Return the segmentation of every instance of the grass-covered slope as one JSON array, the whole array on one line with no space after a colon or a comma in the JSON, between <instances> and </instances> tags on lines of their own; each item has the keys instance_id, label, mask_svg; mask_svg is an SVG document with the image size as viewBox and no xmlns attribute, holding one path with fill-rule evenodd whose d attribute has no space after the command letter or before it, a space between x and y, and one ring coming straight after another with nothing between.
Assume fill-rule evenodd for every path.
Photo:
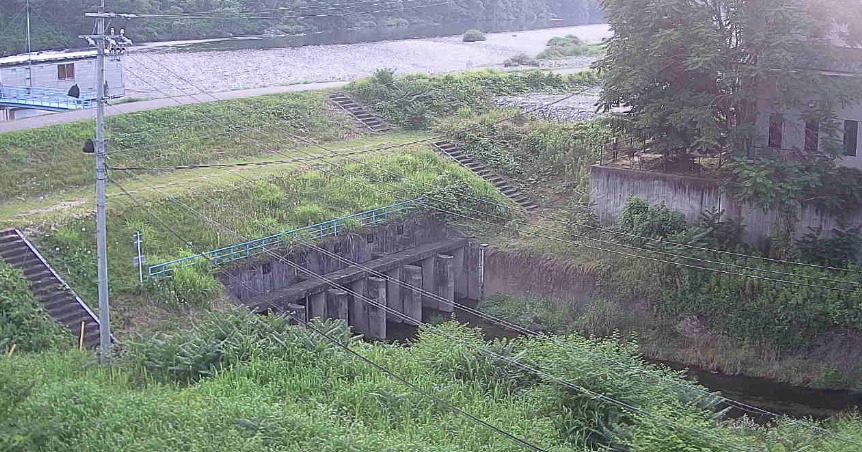
<instances>
[{"instance_id":1,"label":"grass-covered slope","mask_svg":"<svg viewBox=\"0 0 862 452\"><path fill-rule=\"evenodd\" d=\"M169 166L207 163L224 160L257 157L284 151L300 145L297 136L324 142L344 139L356 136L360 133L351 120L339 112L325 108L326 92L302 92L174 107L108 117L107 124L109 157L111 166ZM84 142L94 137L94 124L91 120L0 134L0 204L19 198L30 198L92 185L94 177L94 155L82 153ZM124 174L116 173L111 177L124 178Z\"/></svg>"},{"instance_id":2,"label":"grass-covered slope","mask_svg":"<svg viewBox=\"0 0 862 452\"><path fill-rule=\"evenodd\" d=\"M13 345L16 351L40 351L71 346L72 338L69 332L53 321L43 310L31 293L28 281L20 270L9 265L0 258L0 352L12 351Z\"/></svg>"},{"instance_id":3,"label":"grass-covered slope","mask_svg":"<svg viewBox=\"0 0 862 452\"><path fill-rule=\"evenodd\" d=\"M349 451L521 451L523 446L467 419L365 363L307 329L288 326L282 317L260 318L247 314L219 315L185 333L152 339L132 346L123 359L108 367L93 365L92 356L76 353L21 355L0 362L0 448L12 452L37 450L45 452L75 450L104 451ZM356 352L402 376L418 388L546 451L599 450L654 452L750 450L844 452L854 451L855 444L787 423L766 427L724 423L713 411L713 400L677 374L643 363L634 348L572 336L555 338L557 345L540 339L522 339L509 342L486 342L478 332L453 323L426 329L410 348L358 342L338 323L314 325ZM581 391L553 383L479 350L514 358L534 368L631 406L629 410ZM851 418L828 426L839 429L847 441L860 441L859 421Z\"/></svg>"},{"instance_id":4,"label":"grass-covered slope","mask_svg":"<svg viewBox=\"0 0 862 452\"><path fill-rule=\"evenodd\" d=\"M139 287L137 270L131 264L136 251L131 238L135 231L143 231L145 256L150 264L171 260L188 254L220 247L384 206L434 193L441 201L466 208L484 210L495 203L506 203L493 186L417 144L391 154L358 156L314 163L255 168L237 173L227 173L178 188L143 185L134 194L145 207L139 207L129 199L116 195L110 204L108 234L111 289L116 293L136 291ZM94 222L90 213L81 217L56 218L50 215L45 223L36 223L43 234L35 237L46 256L86 299L94 299L96 279ZM212 286L197 284L189 289L207 301L210 297ZM456 196L467 192L488 202L482 203ZM153 215L165 222L170 230L154 219Z\"/></svg>"}]
</instances>

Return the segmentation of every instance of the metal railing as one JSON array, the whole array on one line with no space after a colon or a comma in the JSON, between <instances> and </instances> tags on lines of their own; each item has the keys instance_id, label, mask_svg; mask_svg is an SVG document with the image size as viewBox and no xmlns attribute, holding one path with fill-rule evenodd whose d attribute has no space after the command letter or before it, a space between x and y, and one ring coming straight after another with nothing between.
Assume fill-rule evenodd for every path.
<instances>
[{"instance_id":1,"label":"metal railing","mask_svg":"<svg viewBox=\"0 0 862 452\"><path fill-rule=\"evenodd\" d=\"M94 95L90 93L82 93L80 98L68 96L68 92L61 89L37 87L24 87L18 86L0 85L0 103L9 106L13 105L16 106L56 110L77 110L95 108L97 103Z\"/></svg>"},{"instance_id":2,"label":"metal railing","mask_svg":"<svg viewBox=\"0 0 862 452\"><path fill-rule=\"evenodd\" d=\"M283 248L293 239L297 238L313 240L329 236L335 236L351 227L359 227L376 224L390 219L394 216L419 207L425 199L420 198L331 220L321 223L268 236L167 262L148 267L148 273L149 277L162 276L170 276L174 269L193 266L205 261L214 266L223 265L262 254L276 249Z\"/></svg>"}]
</instances>

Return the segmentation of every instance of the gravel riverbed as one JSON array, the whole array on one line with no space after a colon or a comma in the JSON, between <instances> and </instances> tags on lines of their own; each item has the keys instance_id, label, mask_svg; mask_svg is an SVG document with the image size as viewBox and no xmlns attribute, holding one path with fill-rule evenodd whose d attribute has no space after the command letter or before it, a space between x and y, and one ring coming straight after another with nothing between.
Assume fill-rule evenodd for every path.
<instances>
[{"instance_id":1,"label":"gravel riverbed","mask_svg":"<svg viewBox=\"0 0 862 452\"><path fill-rule=\"evenodd\" d=\"M145 51L132 51L127 57L127 95L131 97L165 97L207 91L224 91L314 82L349 81L367 76L380 68L394 68L403 73L423 73L436 74L488 67L499 68L505 60L519 53L535 56L543 50L551 37L573 34L588 42L599 42L612 34L607 24L582 26L488 34L485 42L463 43L460 36L338 45L320 45L286 48L219 51L196 51L169 46L148 46ZM550 66L585 67L592 63L592 58L576 58L562 63L545 63Z\"/></svg>"}]
</instances>

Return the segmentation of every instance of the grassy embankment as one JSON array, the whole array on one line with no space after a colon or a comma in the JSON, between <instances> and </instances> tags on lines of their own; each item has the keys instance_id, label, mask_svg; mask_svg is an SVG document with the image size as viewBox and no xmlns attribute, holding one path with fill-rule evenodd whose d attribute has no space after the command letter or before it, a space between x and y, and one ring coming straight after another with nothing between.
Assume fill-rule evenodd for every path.
<instances>
[{"instance_id":1,"label":"grassy embankment","mask_svg":"<svg viewBox=\"0 0 862 452\"><path fill-rule=\"evenodd\" d=\"M126 354L109 367L94 365L92 355L79 353L18 354L0 360L0 448L13 452L29 450L159 451L190 450L225 451L330 451L361 450L418 451L518 451L524 447L466 419L364 363L307 329L287 326L285 319L247 314L215 315L186 333L131 344ZM487 343L478 332L451 323L424 330L410 348L355 341L340 323L314 325L359 354L396 372L426 393L430 393L495 426L549 451L625 450L634 452L711 451L743 450L849 452L862 437L858 418L831 421L826 427L838 430L842 437L825 435L786 421L758 428L744 421L728 421L715 414L716 400L676 373L645 364L634 347L573 336L555 338L556 344L536 338ZM637 408L630 410L535 376L532 372L485 354L485 349Z\"/></svg>"},{"instance_id":2,"label":"grassy embankment","mask_svg":"<svg viewBox=\"0 0 862 452\"><path fill-rule=\"evenodd\" d=\"M608 142L609 132L601 122L562 124L539 121L499 122L499 112L482 115L465 115L438 123L437 130L465 144L464 151L495 168L540 200L546 208L516 231L474 222L463 227L474 228L496 247L539 258L558 258L560 269L574 264L596 278L598 286L590 303L558 302L511 297L486 302L484 307L495 314L540 329L556 332L576 331L603 336L638 334L643 351L650 357L734 373L763 376L797 384L854 389L862 385L862 355L859 351L859 325L862 276L854 272L845 273L749 259L659 242L664 241L758 256L763 252L740 243L735 225L711 221L688 228L677 214L659 209L640 212L603 232L589 208L589 164L595 161L596 143ZM681 262L708 270L657 262L655 258ZM632 234L646 238L636 239L620 234ZM774 280L808 284L800 286ZM733 273L709 272L709 268Z\"/></svg>"},{"instance_id":3,"label":"grassy embankment","mask_svg":"<svg viewBox=\"0 0 862 452\"><path fill-rule=\"evenodd\" d=\"M219 285L207 271L189 270L169 285L137 283L137 270L131 265L134 249L130 237L134 231L143 231L145 255L151 264L214 248L414 198L434 189L449 197L457 189L489 197L499 196L489 185L428 151L427 144L405 145L427 135L415 132L397 132L383 136L363 136L349 119L324 107L325 93L301 93L164 109L111 118L112 165L157 167L185 164L242 162L324 157L320 160L256 167L198 169L193 171L112 171L112 175L148 207L142 210L112 185L109 191L109 264L119 329L147 330L146 316L159 328L170 328L186 320L175 312L162 312L177 307L184 313L204 310L218 300ZM78 123L0 135L4 147L1 189L6 202L1 205L2 225L26 228L45 254L85 300L95 300L95 249L91 185L92 157L80 153L80 144L88 137L90 124ZM183 243L146 212L153 212L189 243ZM327 150L302 142L296 135L326 143ZM219 224L208 223L191 210L210 218ZM203 119L211 115L219 124Z\"/></svg>"}]
</instances>

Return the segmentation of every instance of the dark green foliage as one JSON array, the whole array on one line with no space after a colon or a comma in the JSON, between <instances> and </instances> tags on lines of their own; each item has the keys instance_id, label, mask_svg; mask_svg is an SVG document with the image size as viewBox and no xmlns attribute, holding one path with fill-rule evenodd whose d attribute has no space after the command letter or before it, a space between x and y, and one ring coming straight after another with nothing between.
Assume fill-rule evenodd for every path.
<instances>
[{"instance_id":1,"label":"dark green foliage","mask_svg":"<svg viewBox=\"0 0 862 452\"><path fill-rule=\"evenodd\" d=\"M505 73L490 71L481 71L435 76L415 74L396 77L393 69L377 70L373 77L352 83L347 89L390 121L410 129L426 129L433 125L434 120L452 115L465 107L476 113L486 112L493 107L493 99L498 96L513 95L535 92L564 92L595 85L598 81L594 73L588 72L564 76L538 71L531 71L524 73Z\"/></svg>"},{"instance_id":2,"label":"dark green foliage","mask_svg":"<svg viewBox=\"0 0 862 452\"><path fill-rule=\"evenodd\" d=\"M631 198L626 201L617 221L618 228L626 233L647 238L665 238L686 230L685 218L681 213L670 210L666 206L652 207L645 201L639 198Z\"/></svg>"},{"instance_id":3,"label":"dark green foliage","mask_svg":"<svg viewBox=\"0 0 862 452\"><path fill-rule=\"evenodd\" d=\"M570 35L552 38L547 45L548 48L542 52L536 57L539 59L547 59L551 60L558 59L563 59L576 56L593 55L597 55L603 52L604 48L604 44L588 45L583 43L577 36Z\"/></svg>"},{"instance_id":4,"label":"dark green foliage","mask_svg":"<svg viewBox=\"0 0 862 452\"><path fill-rule=\"evenodd\" d=\"M453 140L464 144L464 152L489 165L502 174L524 183L532 183L552 177L564 176L565 183L583 199L588 190L589 178L589 165L597 159L597 143L605 142L612 132L602 120L576 123L553 122L521 119L513 121L503 120L514 116L514 111L498 110L486 114L474 115L472 111L464 110L459 115L439 123L435 130Z\"/></svg>"},{"instance_id":5,"label":"dark green foliage","mask_svg":"<svg viewBox=\"0 0 862 452\"><path fill-rule=\"evenodd\" d=\"M822 238L822 229L813 230L806 234L795 243L795 247L799 259L812 264L836 267L845 267L849 264L854 264L858 262L859 254L862 249L862 238L860 238L860 227L847 230L834 229L830 237Z\"/></svg>"},{"instance_id":6,"label":"dark green foliage","mask_svg":"<svg viewBox=\"0 0 862 452\"><path fill-rule=\"evenodd\" d=\"M851 168L838 167L832 162L815 155L810 155L798 160L786 161L779 158L738 159L730 164L733 171L732 189L739 200L757 205L768 211L777 211L792 221L804 204L810 204L829 214L841 218L856 211L862 203L862 171Z\"/></svg>"},{"instance_id":7,"label":"dark green foliage","mask_svg":"<svg viewBox=\"0 0 862 452\"><path fill-rule=\"evenodd\" d=\"M0 351L5 352L15 345L18 352L31 352L70 347L72 343L72 337L69 331L53 321L43 310L30 291L29 283L21 271L7 264L0 258ZM0 415L4 407L0 404Z\"/></svg>"},{"instance_id":8,"label":"dark green foliage","mask_svg":"<svg viewBox=\"0 0 862 452\"><path fill-rule=\"evenodd\" d=\"M653 149L668 154L674 153L731 151L744 156L753 146L756 100L763 89L777 89L785 108L800 107L805 115L822 121L821 130L835 130L832 106L860 99L860 78L834 77L817 71L797 70L801 68L831 68L839 62L830 33L838 23L854 22L846 30L858 37L861 22L845 18L845 11L853 10L854 19L861 14L846 0L818 0L768 0L757 2L722 0L708 3L671 0L602 0L605 14L615 33L607 48L607 56L597 65L605 76L602 103L608 109L624 105L632 109L625 115L629 121L620 122L630 133L652 140ZM835 156L836 145L825 145L822 154ZM834 142L834 137L824 132L821 138ZM810 107L809 99L818 99L817 106Z\"/></svg>"},{"instance_id":9,"label":"dark green foliage","mask_svg":"<svg viewBox=\"0 0 862 452\"><path fill-rule=\"evenodd\" d=\"M512 452L521 448L510 440L472 422L366 364L306 328L289 327L284 318L259 318L247 313L216 314L188 332L135 344L113 367L93 366L92 357L79 354L44 354L0 360L0 447L11 452L84 450L160 450L341 452L347 450L407 452ZM670 370L645 363L634 344L622 345L616 340L592 340L573 335L488 342L479 331L452 322L424 330L410 348L352 340L342 323L314 323L312 327L351 347L353 351L392 370L426 392L447 401L477 417L550 451L589 450L652 452L751 450L797 450L801 445L822 452L844 452L841 439L792 427L790 423L766 427L724 424L714 412L717 399ZM828 426L859 439L859 420L851 416ZM542 378L508 360L514 360L558 379ZM600 393L633 407L627 409L596 397Z\"/></svg>"},{"instance_id":10,"label":"dark green foliage","mask_svg":"<svg viewBox=\"0 0 862 452\"><path fill-rule=\"evenodd\" d=\"M530 66L537 67L540 65L538 61L524 53L520 53L504 61L504 66L507 67Z\"/></svg>"},{"instance_id":11,"label":"dark green foliage","mask_svg":"<svg viewBox=\"0 0 862 452\"><path fill-rule=\"evenodd\" d=\"M121 24L136 42L256 35L265 33L289 34L371 27L447 23L469 20L517 21L542 25L552 14L581 23L597 23L602 17L596 0L461 0L448 3L428 2L429 6L417 8L416 0L392 0L381 6L368 1L348 5L342 0L316 0L312 2L296 0L228 0L206 1L166 0L113 0L109 6L112 11L142 14L211 14L220 19L206 20L151 18L140 18ZM77 36L92 31L93 21L82 16L93 11L97 3L74 0L32 0L33 50L80 47L84 44ZM0 55L25 52L24 0L4 0L0 5ZM236 15L254 16L258 19L243 19ZM296 17L316 14L323 17Z\"/></svg>"},{"instance_id":12,"label":"dark green foliage","mask_svg":"<svg viewBox=\"0 0 862 452\"><path fill-rule=\"evenodd\" d=\"M464 33L462 38L463 42L475 42L484 41L488 38L479 30L474 29L470 29Z\"/></svg>"},{"instance_id":13,"label":"dark green foliage","mask_svg":"<svg viewBox=\"0 0 862 452\"><path fill-rule=\"evenodd\" d=\"M151 375L171 381L189 383L214 374L215 372L248 362L254 358L268 358L281 357L295 348L320 351L332 347L327 342L322 342L315 336L300 334L298 330L291 327L288 317L272 316L262 317L241 308L226 314L211 314L208 319L189 330L169 335L163 334L130 344L129 358L133 360ZM341 322L316 322L312 324L340 341L347 343L351 341L350 330Z\"/></svg>"}]
</instances>

